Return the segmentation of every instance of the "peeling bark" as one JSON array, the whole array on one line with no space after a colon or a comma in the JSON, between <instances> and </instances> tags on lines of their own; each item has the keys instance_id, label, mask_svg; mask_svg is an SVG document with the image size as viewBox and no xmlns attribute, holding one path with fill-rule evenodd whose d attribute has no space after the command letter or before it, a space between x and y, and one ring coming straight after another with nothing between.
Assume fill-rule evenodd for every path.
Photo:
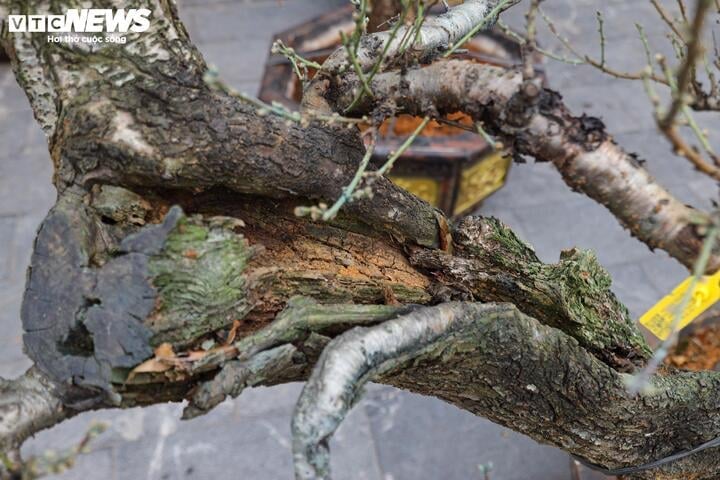
<instances>
[{"instance_id":1,"label":"peeling bark","mask_svg":"<svg viewBox=\"0 0 720 480\"><path fill-rule=\"evenodd\" d=\"M27 352L38 365L23 378L0 384L0 396L10 415L0 415L0 447L13 448L31 434L81 410L193 399L187 416L203 413L225 398L254 385L312 378L299 405L295 425L298 458L321 476L327 460L312 458L357 395L357 388L370 378L444 400L607 467L641 464L698 445L720 434L717 403L718 375L663 372L653 378L654 393L630 398L623 385L626 373L644 364L650 350L611 291L609 278L590 253L569 250L556 265L545 265L503 225L492 219L469 219L452 230L452 254L441 251L438 211L383 178L373 184L374 197L350 202L332 225L293 216L296 205L336 199L353 175L364 153L358 131L318 123L289 125L208 87L203 80L206 65L190 42L171 1L136 0L123 7L145 6L154 12L151 31L131 37L127 47L104 46L94 50L46 44L42 34L6 35L4 40L18 78L49 137L59 198L40 228L31 262L22 314ZM609 138L598 121L570 116L556 94L522 81L516 73L450 60L398 73L381 73L372 84L377 98L410 113L439 114L461 110L482 121L518 151L555 163L571 185L604 204L645 243L666 249L686 265L692 262L703 237L695 227L706 216L677 202ZM428 23L417 38L415 59L428 60L472 28L497 2L473 0ZM308 94L305 107L346 107L355 81L350 73L339 75L341 52L329 60ZM720 469L717 457L707 452L659 469L660 478L713 478ZM167 341L180 356L166 371L129 373ZM53 12L59 2L12 0L9 11ZM382 33L363 39L361 65L370 67L384 38ZM372 111L379 105L366 98L357 111ZM201 350L208 339L217 347Z\"/></svg>"},{"instance_id":2,"label":"peeling bark","mask_svg":"<svg viewBox=\"0 0 720 480\"><path fill-rule=\"evenodd\" d=\"M516 152L532 156L537 160L552 162L572 189L583 193L606 207L635 236L653 249L660 247L691 270L703 243L703 227L709 223L708 215L681 202L652 178L637 155L626 152L613 141L600 120L588 116L575 117L567 110L558 93L539 87L534 81L524 82L521 72L459 60L448 60L409 70L405 73L389 72L378 75L372 85L375 96L356 108L356 113L365 113L389 102L402 112L421 115L441 115L461 111L471 115ZM357 83L349 74L343 83L336 86L335 109L342 111L353 102L352 88L357 88ZM708 273L720 269L720 255L716 249L708 265Z\"/></svg>"}]
</instances>

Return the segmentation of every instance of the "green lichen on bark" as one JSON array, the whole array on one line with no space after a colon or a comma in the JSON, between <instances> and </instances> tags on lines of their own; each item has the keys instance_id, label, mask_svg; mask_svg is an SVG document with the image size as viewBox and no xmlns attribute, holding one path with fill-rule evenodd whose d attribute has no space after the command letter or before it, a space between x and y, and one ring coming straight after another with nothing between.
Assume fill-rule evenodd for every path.
<instances>
[{"instance_id":1,"label":"green lichen on bark","mask_svg":"<svg viewBox=\"0 0 720 480\"><path fill-rule=\"evenodd\" d=\"M540 299L544 310L537 318L548 318L551 325L560 323L564 331L579 340L581 344L602 355L641 361L650 357L651 351L630 317L627 308L620 303L610 289L612 281L610 275L599 263L595 254L588 250L570 249L562 252L558 264L543 264L530 247L518 238L510 229L497 219L489 218L481 221L481 230L469 229L480 234L466 236L466 248L475 255L488 256L498 268L497 274L515 277L516 286L523 290L530 291L534 299ZM462 226L472 225L473 221L467 221Z\"/></svg>"},{"instance_id":2,"label":"green lichen on bark","mask_svg":"<svg viewBox=\"0 0 720 480\"><path fill-rule=\"evenodd\" d=\"M512 302L524 313L563 331L579 341L581 345L615 368L624 371L632 371L650 357L651 351L624 307L610 290L611 278L598 262L594 253L572 249L564 252L557 264L546 264L540 261L533 250L497 219L472 217L464 220L455 231L456 255L451 256L438 252L417 252L412 260L414 264L435 271L439 281L485 302Z\"/></svg>"},{"instance_id":3,"label":"green lichen on bark","mask_svg":"<svg viewBox=\"0 0 720 480\"><path fill-rule=\"evenodd\" d=\"M149 267L152 283L159 293L156 311L146 323L154 331L153 344L168 342L178 345L186 345L206 334L232 324L233 320L243 317L252 307L248 294L249 281L244 272L247 264L255 251L242 236L233 231L235 220L219 217L204 221L196 217L184 217L169 235L161 253L151 259Z\"/></svg>"},{"instance_id":4,"label":"green lichen on bark","mask_svg":"<svg viewBox=\"0 0 720 480\"><path fill-rule=\"evenodd\" d=\"M582 339L598 348L619 356L637 355L640 359L649 358L651 352L624 305L618 301L610 289L612 281L610 275L598 262L595 254L591 251L573 249L562 252L559 263L552 265L544 265L543 272L546 282L543 288L547 289L549 294L554 294L560 309L558 313L563 314L575 321L568 325L568 332L575 338Z\"/></svg>"}]
</instances>

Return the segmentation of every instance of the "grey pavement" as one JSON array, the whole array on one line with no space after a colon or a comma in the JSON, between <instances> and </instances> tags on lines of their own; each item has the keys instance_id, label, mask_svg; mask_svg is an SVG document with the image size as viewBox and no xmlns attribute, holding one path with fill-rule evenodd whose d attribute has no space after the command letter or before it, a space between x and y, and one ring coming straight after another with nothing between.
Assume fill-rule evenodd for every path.
<instances>
[{"instance_id":1,"label":"grey pavement","mask_svg":"<svg viewBox=\"0 0 720 480\"><path fill-rule=\"evenodd\" d=\"M39 435L25 446L26 455L78 442L90 422L101 419L111 425L72 470L54 478L70 479L135 480L231 478L268 480L292 478L289 432L290 415L301 386L296 384L248 391L237 400L225 402L209 415L189 422L179 422L180 405L162 405L144 409L87 413ZM477 465L493 463L492 480L571 480L568 455L434 399L424 398L387 387L371 386L365 399L355 409L332 442L334 470L338 479L399 480L481 480ZM479 213L501 217L535 248L543 261L556 262L561 249L576 246L593 249L614 278L614 290L636 318L686 276L686 270L662 252L653 252L630 236L604 208L568 189L550 165L529 163L513 165L507 185L486 202ZM22 352L19 313L22 288L35 230L53 202L52 169L43 134L33 120L28 105L7 64L0 64L0 246L0 329L0 377L20 374L30 364ZM602 117L618 141L647 160L647 168L685 202L705 208L717 197L717 186L694 173L685 161L673 156L662 138L654 130L649 103L639 85L614 80L594 70L550 61L546 67L551 86L561 91L572 110ZM308 19L346 0L224 1L183 0L179 9L196 43L229 83L246 92L256 93L273 33ZM545 7L568 38L582 51L598 53L594 9L601 8L607 21L608 60L620 69L639 70L643 61L633 21L643 22L656 51L669 52L660 23L655 19L647 1L546 0ZM717 139L717 121L703 117L704 124ZM511 25L522 25L522 12L516 11L507 19ZM543 28L540 39L547 45L554 43Z\"/></svg>"}]
</instances>

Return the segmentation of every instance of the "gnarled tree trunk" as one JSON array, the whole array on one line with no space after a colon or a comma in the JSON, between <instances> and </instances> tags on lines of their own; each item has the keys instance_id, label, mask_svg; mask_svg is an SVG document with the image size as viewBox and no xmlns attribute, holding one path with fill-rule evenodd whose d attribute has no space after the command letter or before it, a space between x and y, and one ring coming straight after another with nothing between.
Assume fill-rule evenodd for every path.
<instances>
[{"instance_id":1,"label":"gnarled tree trunk","mask_svg":"<svg viewBox=\"0 0 720 480\"><path fill-rule=\"evenodd\" d=\"M29 434L88 409L191 399L186 416L198 415L246 387L310 378L294 420L297 477L327 477L326 441L366 380L372 379L447 401L609 469L642 464L695 447L720 435L720 374L662 371L652 378L652 393L630 395L623 384L629 374L644 366L652 353L610 288L612 281L591 253L578 250L563 251L557 264L542 264L528 246L496 219L471 218L455 226L440 212L381 177L372 184L373 196L353 200L329 224L295 216L295 206L332 201L341 195L365 153L358 131L315 120L297 123L258 113L255 107L207 84L205 62L191 43L171 0L135 0L124 6L152 10L151 30L133 35L127 47L106 45L95 49L47 43L43 34L5 34L4 42L17 76L49 141L59 199L38 231L22 311L26 351L37 365L22 378L1 384L0 393L13 401L0 403L0 448L15 449ZM570 185L606 205L637 238L691 266L703 241L699 225L707 215L679 203L608 137L600 121L571 115L558 96L513 72L457 60L431 62L439 49L457 40L498 3L490 0L471 0L426 24L411 53L428 63L379 74L373 81L374 98L361 101L349 114L380 117L398 112L435 115L461 110L484 122L518 152L555 163ZM345 112L359 81L351 71L337 72L346 60L341 50L330 58L306 91L305 112ZM717 478L720 462L712 449L641 474L643 478ZM58 13L64 2L10 0L9 12ZM388 34L379 33L365 39L357 60L367 69ZM210 338L219 346L201 352L200 345ZM114 2L97 0L96 7L118 7Z\"/></svg>"}]
</instances>

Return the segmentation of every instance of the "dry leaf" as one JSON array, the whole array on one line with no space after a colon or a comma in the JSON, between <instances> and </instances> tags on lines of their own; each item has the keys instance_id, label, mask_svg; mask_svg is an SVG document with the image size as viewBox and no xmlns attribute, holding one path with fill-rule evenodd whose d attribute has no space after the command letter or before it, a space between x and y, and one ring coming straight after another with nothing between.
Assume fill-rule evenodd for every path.
<instances>
[{"instance_id":1,"label":"dry leaf","mask_svg":"<svg viewBox=\"0 0 720 480\"><path fill-rule=\"evenodd\" d=\"M187 355L182 358L182 362L192 362L199 361L207 355L214 350L200 350L198 351L191 351L187 353Z\"/></svg>"},{"instance_id":2,"label":"dry leaf","mask_svg":"<svg viewBox=\"0 0 720 480\"><path fill-rule=\"evenodd\" d=\"M131 381L137 374L144 373L160 373L168 371L173 367L173 363L176 357L171 344L167 343L163 343L154 350L155 357L148 360L142 363L133 369L128 376L127 381Z\"/></svg>"},{"instance_id":3,"label":"dry leaf","mask_svg":"<svg viewBox=\"0 0 720 480\"><path fill-rule=\"evenodd\" d=\"M234 343L238 330L241 325L241 322L237 319L235 319L229 332L228 335L225 345L229 345L233 343Z\"/></svg>"},{"instance_id":4,"label":"dry leaf","mask_svg":"<svg viewBox=\"0 0 720 480\"><path fill-rule=\"evenodd\" d=\"M161 359L174 359L176 356L172 346L170 343L163 343L157 347L154 352L156 358Z\"/></svg>"},{"instance_id":5,"label":"dry leaf","mask_svg":"<svg viewBox=\"0 0 720 480\"><path fill-rule=\"evenodd\" d=\"M164 372L172 368L172 365L165 362L156 358L152 358L142 363L133 369L129 375L128 380L135 375L141 373L157 373Z\"/></svg>"}]
</instances>

